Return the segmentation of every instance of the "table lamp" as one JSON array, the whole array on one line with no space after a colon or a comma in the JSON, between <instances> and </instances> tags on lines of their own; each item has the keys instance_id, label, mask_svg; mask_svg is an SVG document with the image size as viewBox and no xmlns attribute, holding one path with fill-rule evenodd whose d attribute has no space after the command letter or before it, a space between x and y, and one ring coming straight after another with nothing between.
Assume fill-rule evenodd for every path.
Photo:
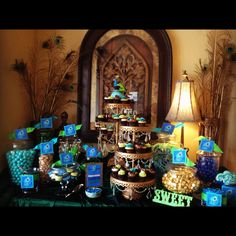
<instances>
[{"instance_id":1,"label":"table lamp","mask_svg":"<svg viewBox=\"0 0 236 236\"><path fill-rule=\"evenodd\" d=\"M194 122L201 121L201 117L196 99L194 91L194 82L193 80L189 80L186 71L184 71L183 75L183 79L176 82L174 97L169 111L166 117L166 120L170 122L172 121L181 122ZM182 126L181 131L181 143L184 148L184 126Z\"/></svg>"}]
</instances>

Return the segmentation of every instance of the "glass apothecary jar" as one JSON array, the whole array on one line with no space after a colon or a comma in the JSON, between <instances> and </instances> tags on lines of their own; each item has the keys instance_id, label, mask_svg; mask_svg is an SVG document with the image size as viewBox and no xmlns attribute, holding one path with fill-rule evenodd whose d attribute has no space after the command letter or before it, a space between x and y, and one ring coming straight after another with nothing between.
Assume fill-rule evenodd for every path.
<instances>
[{"instance_id":1,"label":"glass apothecary jar","mask_svg":"<svg viewBox=\"0 0 236 236\"><path fill-rule=\"evenodd\" d=\"M175 165L173 168L163 175L162 180L162 182L165 188L170 191L173 192L181 194L188 194L196 192L200 187L200 182L198 178L196 176L196 169L192 167L189 167L181 165Z\"/></svg>"},{"instance_id":2,"label":"glass apothecary jar","mask_svg":"<svg viewBox=\"0 0 236 236\"><path fill-rule=\"evenodd\" d=\"M222 154L217 152L212 152L210 153L198 150L200 151L197 152L196 165L197 171L197 175L200 180L205 183L210 183L215 180L216 177L218 173L219 169L220 162L220 158Z\"/></svg>"},{"instance_id":3,"label":"glass apothecary jar","mask_svg":"<svg viewBox=\"0 0 236 236\"><path fill-rule=\"evenodd\" d=\"M165 133L159 133L157 143L156 142L153 146L153 157L154 165L157 171L157 173L163 174L170 170L172 166L172 162L171 147L181 148L181 144L176 142L176 137L173 133L172 135Z\"/></svg>"}]
</instances>

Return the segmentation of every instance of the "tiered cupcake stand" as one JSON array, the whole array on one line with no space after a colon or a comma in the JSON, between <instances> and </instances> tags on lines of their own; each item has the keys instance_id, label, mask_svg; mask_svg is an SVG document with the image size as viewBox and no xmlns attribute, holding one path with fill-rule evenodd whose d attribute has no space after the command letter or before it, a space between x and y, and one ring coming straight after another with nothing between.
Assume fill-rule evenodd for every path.
<instances>
[{"instance_id":1,"label":"tiered cupcake stand","mask_svg":"<svg viewBox=\"0 0 236 236\"><path fill-rule=\"evenodd\" d=\"M98 143L98 147L104 154L105 157L108 152L110 152L111 153L115 151L117 147L116 146L118 142L119 132L119 119L115 120L116 119L111 119L108 121L100 121L96 122L98 126L101 126L114 124L113 128L113 132L112 135L109 136L104 134L101 128L99 128ZM132 103L105 103L104 110L111 116L114 114L122 114L123 112L123 110L127 109L129 110L133 108Z\"/></svg>"},{"instance_id":2,"label":"tiered cupcake stand","mask_svg":"<svg viewBox=\"0 0 236 236\"><path fill-rule=\"evenodd\" d=\"M116 177L111 174L110 181L111 187L113 191L113 195L115 195L117 191L122 192L123 197L129 200L136 200L141 198L145 193L147 198L149 198L153 195L151 193L155 188L156 180L155 176L147 178L144 180L138 180L134 182L122 180ZM117 151L115 153L115 164L122 163L123 167L125 165L126 167L131 165L132 169L136 165L140 163L144 164L150 167L153 162L153 152L143 153L128 153ZM126 133L132 134L132 142L134 143L136 137L141 135L145 135L150 141L151 127L141 127L123 126L119 126L119 135L123 136L125 132Z\"/></svg>"}]
</instances>

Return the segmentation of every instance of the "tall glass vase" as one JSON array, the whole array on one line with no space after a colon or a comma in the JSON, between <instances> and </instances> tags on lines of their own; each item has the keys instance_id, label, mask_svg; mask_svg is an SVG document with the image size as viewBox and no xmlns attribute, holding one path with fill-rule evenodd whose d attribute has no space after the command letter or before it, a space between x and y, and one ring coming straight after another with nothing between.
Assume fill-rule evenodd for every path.
<instances>
[{"instance_id":1,"label":"tall glass vase","mask_svg":"<svg viewBox=\"0 0 236 236\"><path fill-rule=\"evenodd\" d=\"M217 143L218 143L219 135L220 118L209 117L205 117L199 124L199 134L200 136L204 136L213 140Z\"/></svg>"}]
</instances>

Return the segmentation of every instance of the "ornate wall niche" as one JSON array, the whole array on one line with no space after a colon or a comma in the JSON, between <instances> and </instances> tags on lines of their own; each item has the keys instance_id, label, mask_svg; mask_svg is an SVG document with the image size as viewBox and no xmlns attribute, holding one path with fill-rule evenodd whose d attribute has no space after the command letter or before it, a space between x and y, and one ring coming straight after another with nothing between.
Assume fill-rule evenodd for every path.
<instances>
[{"instance_id":1,"label":"ornate wall niche","mask_svg":"<svg viewBox=\"0 0 236 236\"><path fill-rule=\"evenodd\" d=\"M93 128L93 123L97 114L101 111L102 107L103 97L109 94L110 80L114 72L114 63L118 68L122 64L122 60L131 63L135 63L140 66L129 73L134 78L133 82L127 75L127 70L124 74L123 78L130 87L130 83L134 83L133 88L139 91L140 103L145 114L149 114L150 123L154 127L160 126L164 120L170 106L170 102L172 75L172 51L169 39L167 33L163 30L90 30L85 36L80 49L79 72L79 79L78 100L80 103L78 107L78 123L82 123L83 127L81 133L83 140L90 142L96 142L97 133ZM102 92L98 89L105 88ZM101 51L105 48L105 51Z\"/></svg>"}]
</instances>

